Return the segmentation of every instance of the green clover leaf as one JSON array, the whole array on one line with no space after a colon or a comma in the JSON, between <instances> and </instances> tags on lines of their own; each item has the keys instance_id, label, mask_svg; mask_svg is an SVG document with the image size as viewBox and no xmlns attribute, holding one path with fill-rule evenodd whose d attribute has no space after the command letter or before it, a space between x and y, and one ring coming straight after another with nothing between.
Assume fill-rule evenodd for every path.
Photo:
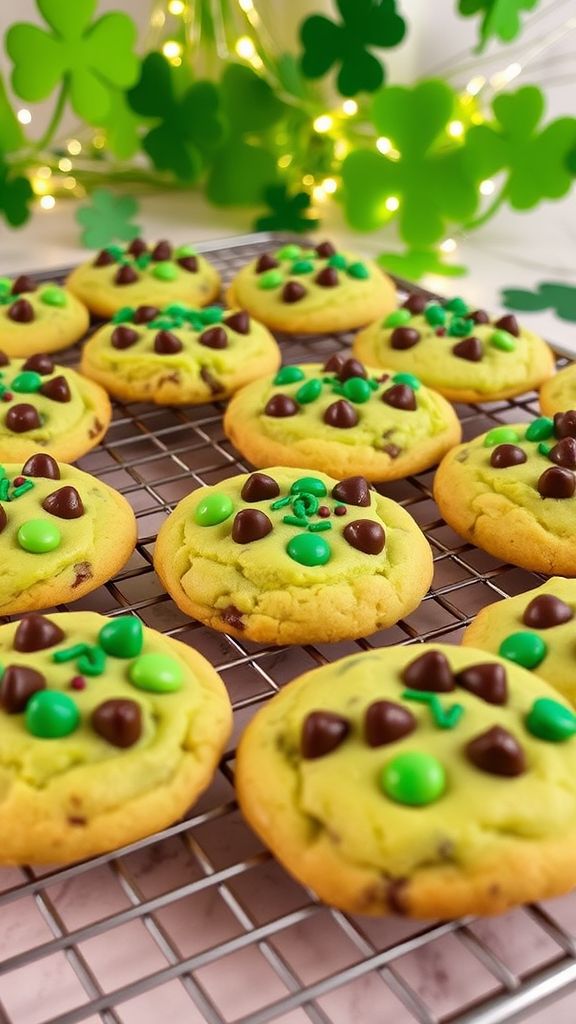
<instances>
[{"instance_id":1,"label":"green clover leaf","mask_svg":"<svg viewBox=\"0 0 576 1024\"><path fill-rule=\"evenodd\" d=\"M118 90L110 90L110 108L106 117L101 119L100 126L106 133L107 146L112 153L121 160L128 160L136 154L140 147L140 136L138 130L141 119L132 110L127 101L125 93Z\"/></svg>"},{"instance_id":2,"label":"green clover leaf","mask_svg":"<svg viewBox=\"0 0 576 1024\"><path fill-rule=\"evenodd\" d=\"M33 198L33 190L27 177L17 176L10 177L8 168L0 157L0 210L8 224L13 227L18 227L22 225L29 219L30 213L29 206Z\"/></svg>"},{"instance_id":3,"label":"green clover leaf","mask_svg":"<svg viewBox=\"0 0 576 1024\"><path fill-rule=\"evenodd\" d=\"M480 37L478 52L482 50L491 37L497 37L503 42L511 42L519 33L521 29L520 12L524 10L529 11L535 8L539 0L459 0L459 12L465 16L472 16L482 11L482 18L479 31Z\"/></svg>"},{"instance_id":4,"label":"green clover leaf","mask_svg":"<svg viewBox=\"0 0 576 1024\"><path fill-rule=\"evenodd\" d=\"M535 86L524 86L515 92L497 96L492 105L494 123L473 126L468 130L466 142L466 157L469 167L485 179L505 168L509 174L502 194L514 209L523 210L533 208L542 198L557 199L568 193L573 181L567 158L574 144L576 129L576 119L570 117L558 118L539 131L539 126L545 107L542 91Z\"/></svg>"},{"instance_id":5,"label":"green clover leaf","mask_svg":"<svg viewBox=\"0 0 576 1024\"><path fill-rule=\"evenodd\" d=\"M420 249L434 245L445 233L447 222L467 220L473 213L479 201L473 173L466 168L463 158L464 146L445 148L445 129L454 109L455 93L447 84L439 80L428 80L414 87L385 87L374 99L372 116L379 135L391 140L399 154L397 160L369 150L356 149L345 159L342 169L344 207L350 224L358 230L373 230L389 220L391 215L385 202L392 196L399 199L399 230L402 237L410 246Z\"/></svg>"},{"instance_id":6,"label":"green clover leaf","mask_svg":"<svg viewBox=\"0 0 576 1024\"><path fill-rule=\"evenodd\" d=\"M319 223L318 219L306 215L306 211L310 209L311 199L309 194L303 191L290 195L285 182L270 186L264 190L264 198L271 212L257 218L254 223L255 230L263 231L289 230L297 233L310 231L316 228Z\"/></svg>"},{"instance_id":7,"label":"green clover leaf","mask_svg":"<svg viewBox=\"0 0 576 1024\"><path fill-rule=\"evenodd\" d=\"M395 0L335 0L343 22L339 24L321 15L313 15L304 20L300 29L300 36L304 49L301 61L302 72L310 79L323 77L335 64L340 64L337 80L338 91L345 96L353 96L362 91L374 92L384 83L384 67L367 47L386 48L397 46L404 37L406 26L404 20L396 12Z\"/></svg>"},{"instance_id":8,"label":"green clover leaf","mask_svg":"<svg viewBox=\"0 0 576 1024\"><path fill-rule=\"evenodd\" d=\"M7 96L2 76L0 74L0 137L3 152L8 153L18 149L24 144L24 134L20 125L13 111Z\"/></svg>"},{"instance_id":9,"label":"green clover leaf","mask_svg":"<svg viewBox=\"0 0 576 1024\"><path fill-rule=\"evenodd\" d=\"M131 18L121 12L107 13L91 24L98 0L76 0L72 3L64 3L60 0L36 0L39 11L52 31L48 32L33 24L17 23L10 28L6 36L7 51L13 62L12 83L15 93L23 99L34 102L45 99L61 81L69 92L71 105L80 118L96 123L108 113L110 105L110 86L124 90L133 84L138 74L138 59L132 51L136 38L136 28Z\"/></svg>"},{"instance_id":10,"label":"green clover leaf","mask_svg":"<svg viewBox=\"0 0 576 1024\"><path fill-rule=\"evenodd\" d=\"M125 242L130 241L141 233L140 227L130 222L138 211L138 203L133 196L119 196L104 188L99 188L92 193L91 202L77 210L75 216L78 223L84 227L80 237L87 248L100 249L118 239Z\"/></svg>"},{"instance_id":11,"label":"green clover leaf","mask_svg":"<svg viewBox=\"0 0 576 1024\"><path fill-rule=\"evenodd\" d=\"M508 308L518 311L527 312L535 312L551 308L559 318L571 322L576 322L576 286L564 284L560 282L542 282L535 291L513 288L506 288L502 290L501 297L502 304Z\"/></svg>"},{"instance_id":12,"label":"green clover leaf","mask_svg":"<svg viewBox=\"0 0 576 1024\"><path fill-rule=\"evenodd\" d=\"M466 266L445 262L438 251L427 249L412 249L402 253L381 253L377 258L377 262L387 271L408 281L418 280L427 274L432 274L451 277L463 276L468 272Z\"/></svg>"},{"instance_id":13,"label":"green clover leaf","mask_svg":"<svg viewBox=\"0 0 576 1024\"><path fill-rule=\"evenodd\" d=\"M146 134L143 141L143 147L158 170L171 171L181 180L192 181L197 178L202 168L204 154L212 150L220 144L224 135L224 127L220 110L220 99L217 87L208 81L196 81L181 95L177 97L170 65L160 53L153 52L147 55L143 62L139 81L127 94L130 107L141 116L158 119L159 123Z\"/></svg>"}]
</instances>

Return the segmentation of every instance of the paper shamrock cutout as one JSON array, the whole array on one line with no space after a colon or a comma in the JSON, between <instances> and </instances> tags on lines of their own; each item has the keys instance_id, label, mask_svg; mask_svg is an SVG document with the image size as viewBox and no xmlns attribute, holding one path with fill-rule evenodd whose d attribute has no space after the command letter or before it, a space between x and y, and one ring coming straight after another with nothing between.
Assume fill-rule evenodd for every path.
<instances>
[{"instance_id":1,"label":"paper shamrock cutout","mask_svg":"<svg viewBox=\"0 0 576 1024\"><path fill-rule=\"evenodd\" d=\"M193 181L202 169L204 152L215 148L222 140L224 132L217 86L207 81L196 81L181 95L177 96L173 80L171 66L161 54L153 52L147 55L143 62L139 82L128 92L128 100L132 110L142 116L158 119L159 123L146 134L143 140L143 147L158 170L172 171L180 180Z\"/></svg>"},{"instance_id":2,"label":"paper shamrock cutout","mask_svg":"<svg viewBox=\"0 0 576 1024\"><path fill-rule=\"evenodd\" d=\"M446 126L454 111L455 94L447 84L439 80L427 80L412 88L390 86L380 91L374 99L372 116L379 135L389 138L400 153L399 159L393 160L368 149L357 149L346 158L342 166L343 200L348 219L352 226L360 230L373 230L391 218L385 204L388 197L393 196L399 199L399 230L403 239L415 248L429 248L445 234L447 221L466 221L474 212L479 200L472 172L465 168L462 146L446 149L438 146L439 138L443 139Z\"/></svg>"},{"instance_id":3,"label":"paper shamrock cutout","mask_svg":"<svg viewBox=\"0 0 576 1024\"><path fill-rule=\"evenodd\" d=\"M574 145L569 151L566 156L565 163L567 168L569 172L572 176L576 177L576 140ZM575 141L576 139L576 133L575 135Z\"/></svg>"},{"instance_id":4,"label":"paper shamrock cutout","mask_svg":"<svg viewBox=\"0 0 576 1024\"><path fill-rule=\"evenodd\" d=\"M9 225L13 227L19 227L27 221L30 215L29 206L33 198L33 191L28 178L18 175L9 178L9 169L0 157L0 211Z\"/></svg>"},{"instance_id":5,"label":"paper shamrock cutout","mask_svg":"<svg viewBox=\"0 0 576 1024\"><path fill-rule=\"evenodd\" d=\"M27 101L38 101L46 98L60 82L69 90L71 106L81 118L96 123L107 114L110 105L109 86L125 89L133 84L138 74L138 60L132 50L137 37L134 21L123 13L107 13L91 24L98 0L76 0L66 3L61 0L36 0L39 12L52 30L48 32L33 24L17 23L10 28L6 36L6 48L13 62L12 85L16 94Z\"/></svg>"},{"instance_id":6,"label":"paper shamrock cutout","mask_svg":"<svg viewBox=\"0 0 576 1024\"><path fill-rule=\"evenodd\" d=\"M0 141L2 152L9 153L20 148L24 143L24 134L21 127L13 111L7 96L2 76L0 74Z\"/></svg>"},{"instance_id":7,"label":"paper shamrock cutout","mask_svg":"<svg viewBox=\"0 0 576 1024\"><path fill-rule=\"evenodd\" d=\"M542 91L535 86L524 86L515 92L497 96L492 105L495 121L489 124L473 126L468 130L466 144L468 166L485 179L505 168L509 173L504 189L504 196L513 208L521 210L533 208L542 198L558 199L571 188L572 178L566 159L573 146L576 133L576 119L568 117L557 119L540 131L538 127L545 107Z\"/></svg>"},{"instance_id":8,"label":"paper shamrock cutout","mask_svg":"<svg viewBox=\"0 0 576 1024\"><path fill-rule=\"evenodd\" d=\"M432 274L451 277L462 276L467 273L467 268L462 265L445 262L437 250L413 249L402 253L381 253L377 258L377 262L387 271L407 280L418 280L427 274Z\"/></svg>"},{"instance_id":9,"label":"paper shamrock cutout","mask_svg":"<svg viewBox=\"0 0 576 1024\"><path fill-rule=\"evenodd\" d=\"M75 216L77 221L83 228L81 235L82 242L87 248L100 249L117 240L129 242L141 233L140 227L130 222L138 211L138 203L133 196L119 196L104 188L99 188L92 193L91 202L77 210Z\"/></svg>"},{"instance_id":10,"label":"paper shamrock cutout","mask_svg":"<svg viewBox=\"0 0 576 1024\"><path fill-rule=\"evenodd\" d=\"M510 42L518 35L521 29L520 13L524 10L529 11L535 8L540 0L459 0L459 12L465 16L471 16L481 12L480 37L478 51L483 49L490 37L497 37L503 42Z\"/></svg>"},{"instance_id":11,"label":"paper shamrock cutout","mask_svg":"<svg viewBox=\"0 0 576 1024\"><path fill-rule=\"evenodd\" d=\"M371 53L369 48L395 47L403 39L406 28L405 22L396 12L395 0L335 0L343 22L337 23L321 15L312 15L303 22L300 29L300 36L304 49L301 61L302 72L309 78L321 78L335 65L340 64L337 80L338 91L344 96L353 96L362 91L373 92L381 86L384 80L384 69L380 61Z\"/></svg>"},{"instance_id":12,"label":"paper shamrock cutout","mask_svg":"<svg viewBox=\"0 0 576 1024\"><path fill-rule=\"evenodd\" d=\"M220 84L223 110L229 123L229 131L233 134L265 130L273 126L282 116L286 107L277 97L270 85L250 68L240 64L230 64L225 68Z\"/></svg>"},{"instance_id":13,"label":"paper shamrock cutout","mask_svg":"<svg viewBox=\"0 0 576 1024\"><path fill-rule=\"evenodd\" d=\"M271 212L257 218L254 223L255 230L264 231L289 230L297 233L309 231L315 229L319 223L317 218L305 216L311 204L311 198L309 194L303 191L290 195L285 183L280 183L270 186L264 190L264 198Z\"/></svg>"},{"instance_id":14,"label":"paper shamrock cutout","mask_svg":"<svg viewBox=\"0 0 576 1024\"><path fill-rule=\"evenodd\" d=\"M571 322L576 322L576 286L568 285L558 282L542 282L535 291L513 288L502 289L501 298L502 304L506 307L518 311L533 312L552 309L559 318Z\"/></svg>"},{"instance_id":15,"label":"paper shamrock cutout","mask_svg":"<svg viewBox=\"0 0 576 1024\"><path fill-rule=\"evenodd\" d=\"M138 127L142 119L134 113L127 101L125 93L118 90L110 90L110 97L111 102L109 111L105 118L101 119L100 127L105 130L108 149L117 157L122 160L128 160L138 152L141 142Z\"/></svg>"}]
</instances>

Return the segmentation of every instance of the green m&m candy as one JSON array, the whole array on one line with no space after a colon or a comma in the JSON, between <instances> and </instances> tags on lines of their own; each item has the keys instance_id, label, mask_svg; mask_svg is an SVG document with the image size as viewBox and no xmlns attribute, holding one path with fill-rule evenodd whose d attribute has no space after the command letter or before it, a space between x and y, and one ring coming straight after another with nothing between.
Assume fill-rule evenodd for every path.
<instances>
[{"instance_id":1,"label":"green m&m candy","mask_svg":"<svg viewBox=\"0 0 576 1024\"><path fill-rule=\"evenodd\" d=\"M185 244L176 248L174 255L178 258L185 258L197 255L197 251L194 246L189 244Z\"/></svg>"},{"instance_id":2,"label":"green m&m candy","mask_svg":"<svg viewBox=\"0 0 576 1024\"><path fill-rule=\"evenodd\" d=\"M44 288L40 293L40 298L41 302L47 305L55 307L63 307L67 305L67 297L64 289L54 285Z\"/></svg>"},{"instance_id":3,"label":"green m&m candy","mask_svg":"<svg viewBox=\"0 0 576 1024\"><path fill-rule=\"evenodd\" d=\"M292 264L290 272L296 275L310 273L315 269L313 261L300 259L296 261Z\"/></svg>"},{"instance_id":4,"label":"green m&m candy","mask_svg":"<svg viewBox=\"0 0 576 1024\"><path fill-rule=\"evenodd\" d=\"M33 393L38 392L43 383L41 375L33 371L23 371L16 376L12 381L10 385L10 390L20 393Z\"/></svg>"},{"instance_id":5,"label":"green m&m candy","mask_svg":"<svg viewBox=\"0 0 576 1024\"><path fill-rule=\"evenodd\" d=\"M296 401L300 404L307 404L313 402L320 396L322 389L322 382L317 379L312 379L307 381L300 387L296 393Z\"/></svg>"},{"instance_id":6,"label":"green m&m candy","mask_svg":"<svg viewBox=\"0 0 576 1024\"><path fill-rule=\"evenodd\" d=\"M446 787L446 777L444 767L438 759L429 754L417 752L406 752L395 757L383 767L380 777L380 784L384 793L395 802L412 806L422 806L435 802L444 794Z\"/></svg>"},{"instance_id":7,"label":"green m&m candy","mask_svg":"<svg viewBox=\"0 0 576 1024\"><path fill-rule=\"evenodd\" d=\"M360 377L350 377L344 382L342 390L344 396L354 403L362 404L370 399L372 393L372 389L368 381Z\"/></svg>"},{"instance_id":8,"label":"green m&m candy","mask_svg":"<svg viewBox=\"0 0 576 1024\"><path fill-rule=\"evenodd\" d=\"M487 433L484 439L483 447L493 447L505 443L515 443L520 440L520 436L517 430L513 428L503 426L494 428Z\"/></svg>"},{"instance_id":9,"label":"green m&m candy","mask_svg":"<svg viewBox=\"0 0 576 1024\"><path fill-rule=\"evenodd\" d=\"M299 494L307 492L318 497L325 497L327 494L327 488L323 481L318 478L312 477L303 477L297 479L291 486L290 490L291 494Z\"/></svg>"},{"instance_id":10,"label":"green m&m candy","mask_svg":"<svg viewBox=\"0 0 576 1024\"><path fill-rule=\"evenodd\" d=\"M469 312L469 305L460 297L455 297L445 303L445 309L460 316L463 316Z\"/></svg>"},{"instance_id":11,"label":"green m&m candy","mask_svg":"<svg viewBox=\"0 0 576 1024\"><path fill-rule=\"evenodd\" d=\"M542 662L548 651L547 645L537 633L526 631L522 631L510 635L503 640L499 649L499 655L528 669L534 669Z\"/></svg>"},{"instance_id":12,"label":"green m&m candy","mask_svg":"<svg viewBox=\"0 0 576 1024\"><path fill-rule=\"evenodd\" d=\"M169 281L176 279L180 272L176 264L171 261L161 261L156 264L151 272L154 277L160 280Z\"/></svg>"},{"instance_id":13,"label":"green m&m candy","mask_svg":"<svg viewBox=\"0 0 576 1024\"><path fill-rule=\"evenodd\" d=\"M365 280L370 277L368 269L364 263L357 261L359 262L350 263L346 269L347 274L352 277L359 280Z\"/></svg>"},{"instance_id":14,"label":"green m&m candy","mask_svg":"<svg viewBox=\"0 0 576 1024\"><path fill-rule=\"evenodd\" d=\"M296 244L287 244L276 252L276 257L281 260L294 260L299 258L302 254L302 250L300 246Z\"/></svg>"},{"instance_id":15,"label":"green m&m candy","mask_svg":"<svg viewBox=\"0 0 576 1024\"><path fill-rule=\"evenodd\" d=\"M143 630L141 621L133 615L123 615L114 618L101 628L98 637L99 644L108 655L120 658L130 658L138 656L142 652L143 642Z\"/></svg>"},{"instance_id":16,"label":"green m&m candy","mask_svg":"<svg viewBox=\"0 0 576 1024\"><path fill-rule=\"evenodd\" d=\"M77 705L71 697L64 693L48 690L43 690L33 695L26 705L25 721L26 727L31 734L39 738L48 739L62 738L69 735L76 730L80 721L80 715Z\"/></svg>"},{"instance_id":17,"label":"green m&m candy","mask_svg":"<svg viewBox=\"0 0 576 1024\"><path fill-rule=\"evenodd\" d=\"M554 427L553 419L546 417L539 417L532 422L527 429L525 436L526 440L535 442L543 441L552 436Z\"/></svg>"},{"instance_id":18,"label":"green m&m candy","mask_svg":"<svg viewBox=\"0 0 576 1024\"><path fill-rule=\"evenodd\" d=\"M540 739L552 742L562 742L571 738L576 732L576 716L573 711L560 703L550 698L540 698L535 701L526 718L526 727L530 733Z\"/></svg>"},{"instance_id":19,"label":"green m&m candy","mask_svg":"<svg viewBox=\"0 0 576 1024\"><path fill-rule=\"evenodd\" d=\"M280 286L283 282L284 276L281 270L275 269L271 269L258 276L258 287L265 290L269 290Z\"/></svg>"},{"instance_id":20,"label":"green m&m candy","mask_svg":"<svg viewBox=\"0 0 576 1024\"><path fill-rule=\"evenodd\" d=\"M329 257L327 265L336 269L345 269L347 265L347 259L343 254L339 253L335 253Z\"/></svg>"},{"instance_id":21,"label":"green m&m candy","mask_svg":"<svg viewBox=\"0 0 576 1024\"><path fill-rule=\"evenodd\" d=\"M133 685L142 690L159 693L168 693L177 691L181 688L183 680L183 673L180 664L170 656L158 653L151 653L140 656L129 669L129 678Z\"/></svg>"},{"instance_id":22,"label":"green m&m candy","mask_svg":"<svg viewBox=\"0 0 576 1024\"><path fill-rule=\"evenodd\" d=\"M301 533L292 538L286 546L286 550L290 558L302 565L310 567L325 565L330 559L332 551L329 543L316 533Z\"/></svg>"},{"instance_id":23,"label":"green m&m candy","mask_svg":"<svg viewBox=\"0 0 576 1024\"><path fill-rule=\"evenodd\" d=\"M408 309L398 309L388 315L383 322L383 327L394 327L406 325L411 320L412 314Z\"/></svg>"},{"instance_id":24,"label":"green m&m candy","mask_svg":"<svg viewBox=\"0 0 576 1024\"><path fill-rule=\"evenodd\" d=\"M273 385L283 385L300 381L305 379L305 374L303 370L296 366L283 366L278 372L273 381Z\"/></svg>"},{"instance_id":25,"label":"green m&m candy","mask_svg":"<svg viewBox=\"0 0 576 1024\"><path fill-rule=\"evenodd\" d=\"M489 341L492 346L502 351L510 352L516 350L516 341L514 337L505 330L498 329L494 331L490 337Z\"/></svg>"},{"instance_id":26,"label":"green m&m candy","mask_svg":"<svg viewBox=\"0 0 576 1024\"><path fill-rule=\"evenodd\" d=\"M57 526L48 520L38 519L25 521L19 529L17 535L18 542L21 548L30 553L46 553L58 548L61 542L61 533Z\"/></svg>"},{"instance_id":27,"label":"green m&m candy","mask_svg":"<svg viewBox=\"0 0 576 1024\"><path fill-rule=\"evenodd\" d=\"M228 495L220 493L214 493L202 499L196 507L194 514L194 519L197 524L201 526L212 526L224 522L232 513L234 509L234 504L232 500Z\"/></svg>"},{"instance_id":28,"label":"green m&m candy","mask_svg":"<svg viewBox=\"0 0 576 1024\"><path fill-rule=\"evenodd\" d=\"M404 384L417 391L421 386L421 382L419 378L412 374L407 372L400 372L395 374L392 379L392 384Z\"/></svg>"}]
</instances>

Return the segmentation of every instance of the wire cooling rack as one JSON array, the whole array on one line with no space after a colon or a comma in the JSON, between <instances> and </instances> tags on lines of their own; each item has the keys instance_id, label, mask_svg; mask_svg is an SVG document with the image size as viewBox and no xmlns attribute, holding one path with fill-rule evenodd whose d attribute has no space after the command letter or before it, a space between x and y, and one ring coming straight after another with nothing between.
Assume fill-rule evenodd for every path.
<instances>
[{"instance_id":1,"label":"wire cooling rack","mask_svg":"<svg viewBox=\"0 0 576 1024\"><path fill-rule=\"evenodd\" d=\"M25 867L0 871L0 1024L155 1024L162 1019L175 1024L308 1024L445 1024L496 1024L524 1020L562 1024L576 1019L576 896L521 908L499 918L436 923L353 917L321 905L274 862L240 818L234 801L232 744L211 787L183 822L122 850L62 869ZM425 532L435 555L435 583L418 610L392 628L356 642L282 649L262 647L219 634L183 616L162 589L151 565L157 529L178 500L191 490L249 469L222 433L222 404L177 409L115 404L113 422L103 444L78 464L122 492L134 506L140 536L132 560L115 579L72 607L110 614L135 612L144 623L197 648L215 665L227 685L236 716L233 743L251 715L284 684L303 671L361 649L429 640L457 643L467 623L483 605L538 585L543 577L501 563L459 538L441 519L431 496L432 471L378 488L407 508ZM535 394L458 410L467 439L497 424L527 420L538 413ZM227 281L242 265L281 239L257 234L203 246ZM287 360L320 360L350 344L351 335L280 339ZM76 347L61 360L73 364L80 354Z\"/></svg>"}]
</instances>

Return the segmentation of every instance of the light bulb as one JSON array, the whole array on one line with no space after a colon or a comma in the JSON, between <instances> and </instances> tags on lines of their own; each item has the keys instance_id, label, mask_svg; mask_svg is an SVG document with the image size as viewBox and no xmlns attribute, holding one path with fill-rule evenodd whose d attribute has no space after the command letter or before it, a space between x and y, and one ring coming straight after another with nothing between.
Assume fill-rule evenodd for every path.
<instances>
[{"instance_id":1,"label":"light bulb","mask_svg":"<svg viewBox=\"0 0 576 1024\"><path fill-rule=\"evenodd\" d=\"M358 111L358 104L352 99L348 99L343 102L342 107L343 112L348 116L354 116Z\"/></svg>"},{"instance_id":2,"label":"light bulb","mask_svg":"<svg viewBox=\"0 0 576 1024\"><path fill-rule=\"evenodd\" d=\"M50 210L55 207L56 201L53 195L48 194L42 196L40 200L40 206L45 210Z\"/></svg>"},{"instance_id":3,"label":"light bulb","mask_svg":"<svg viewBox=\"0 0 576 1024\"><path fill-rule=\"evenodd\" d=\"M175 40L169 40L164 43L162 47L162 51L163 55L169 59L176 58L180 56L182 48L180 43Z\"/></svg>"},{"instance_id":4,"label":"light bulb","mask_svg":"<svg viewBox=\"0 0 576 1024\"><path fill-rule=\"evenodd\" d=\"M79 155L82 150L82 145L80 141L74 138L69 140L66 147L68 151L71 155Z\"/></svg>"},{"instance_id":5,"label":"light bulb","mask_svg":"<svg viewBox=\"0 0 576 1024\"><path fill-rule=\"evenodd\" d=\"M72 167L72 161L66 157L59 159L58 166L61 171L65 173L71 171Z\"/></svg>"},{"instance_id":6,"label":"light bulb","mask_svg":"<svg viewBox=\"0 0 576 1024\"><path fill-rule=\"evenodd\" d=\"M328 177L323 180L321 184L323 189L325 193L329 194L333 194L337 191L338 185L337 181L333 177Z\"/></svg>"},{"instance_id":7,"label":"light bulb","mask_svg":"<svg viewBox=\"0 0 576 1024\"><path fill-rule=\"evenodd\" d=\"M319 116L314 120L313 125L314 130L318 133L324 133L329 131L333 126L333 118L328 114L324 114Z\"/></svg>"}]
</instances>

